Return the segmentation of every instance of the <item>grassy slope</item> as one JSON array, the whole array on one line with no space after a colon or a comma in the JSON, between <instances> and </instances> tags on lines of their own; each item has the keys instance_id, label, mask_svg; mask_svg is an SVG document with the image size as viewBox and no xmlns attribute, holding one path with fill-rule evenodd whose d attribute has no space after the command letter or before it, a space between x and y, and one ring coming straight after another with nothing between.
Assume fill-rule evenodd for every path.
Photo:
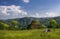
<instances>
[{"instance_id":1,"label":"grassy slope","mask_svg":"<svg viewBox=\"0 0 60 39\"><path fill-rule=\"evenodd\" d=\"M53 28L51 32L44 32L43 33L44 29L35 29L33 30L26 30L20 31L22 30L18 31L12 31L4 30L0 30L0 39L60 39L60 29L55 29L55 31L53 31Z\"/></svg>"}]
</instances>

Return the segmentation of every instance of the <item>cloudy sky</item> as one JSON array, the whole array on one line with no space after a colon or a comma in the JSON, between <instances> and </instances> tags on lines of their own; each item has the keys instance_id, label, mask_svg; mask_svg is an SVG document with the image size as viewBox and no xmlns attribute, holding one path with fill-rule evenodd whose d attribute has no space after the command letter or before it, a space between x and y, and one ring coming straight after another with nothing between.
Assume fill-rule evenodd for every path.
<instances>
[{"instance_id":1,"label":"cloudy sky","mask_svg":"<svg viewBox=\"0 0 60 39\"><path fill-rule=\"evenodd\" d=\"M46 17L53 17L60 16L60 0L0 0L0 19L7 19L16 18L29 17L39 17L37 18Z\"/></svg>"}]
</instances>

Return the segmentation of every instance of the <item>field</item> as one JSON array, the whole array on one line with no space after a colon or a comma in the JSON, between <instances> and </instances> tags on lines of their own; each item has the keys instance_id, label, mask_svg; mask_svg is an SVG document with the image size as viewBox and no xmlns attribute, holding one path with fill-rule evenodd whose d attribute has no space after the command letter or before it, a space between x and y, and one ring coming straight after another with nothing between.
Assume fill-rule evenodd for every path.
<instances>
[{"instance_id":1,"label":"field","mask_svg":"<svg viewBox=\"0 0 60 39\"><path fill-rule=\"evenodd\" d=\"M32 29L30 30L21 30L17 31L13 30L0 30L0 39L60 39L60 29L54 29L56 30L52 29L51 28L51 32L44 32L44 29Z\"/></svg>"}]
</instances>

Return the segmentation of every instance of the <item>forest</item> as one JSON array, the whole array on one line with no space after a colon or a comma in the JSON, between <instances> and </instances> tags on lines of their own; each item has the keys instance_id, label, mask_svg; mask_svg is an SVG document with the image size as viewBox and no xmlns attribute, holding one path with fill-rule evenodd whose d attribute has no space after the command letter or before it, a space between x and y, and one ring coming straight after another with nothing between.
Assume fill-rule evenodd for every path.
<instances>
[{"instance_id":1,"label":"forest","mask_svg":"<svg viewBox=\"0 0 60 39\"><path fill-rule=\"evenodd\" d=\"M14 19L2 20L0 20L0 29L3 30L24 30L35 29L48 28L60 28L59 18L55 17L56 18L47 18L49 19L45 18L39 18L41 19L35 18L28 18L24 17L26 18ZM58 20L57 21L57 19L58 19Z\"/></svg>"}]
</instances>

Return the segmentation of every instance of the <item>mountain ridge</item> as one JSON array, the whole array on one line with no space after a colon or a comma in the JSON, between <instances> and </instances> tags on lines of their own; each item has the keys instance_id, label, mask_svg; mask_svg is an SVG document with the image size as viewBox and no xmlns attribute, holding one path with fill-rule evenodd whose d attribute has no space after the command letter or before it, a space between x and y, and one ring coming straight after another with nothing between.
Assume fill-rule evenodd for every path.
<instances>
[{"instance_id":1,"label":"mountain ridge","mask_svg":"<svg viewBox=\"0 0 60 39\"><path fill-rule=\"evenodd\" d=\"M21 18L11 19L5 20L5 22L8 22L12 20L16 20L22 24L23 25L29 25L32 21L33 20L39 20L39 22L45 25L47 25L47 24L50 19L54 19L57 20L57 21L60 25L60 16L56 17L52 17L44 18L40 18L28 17Z\"/></svg>"}]
</instances>

